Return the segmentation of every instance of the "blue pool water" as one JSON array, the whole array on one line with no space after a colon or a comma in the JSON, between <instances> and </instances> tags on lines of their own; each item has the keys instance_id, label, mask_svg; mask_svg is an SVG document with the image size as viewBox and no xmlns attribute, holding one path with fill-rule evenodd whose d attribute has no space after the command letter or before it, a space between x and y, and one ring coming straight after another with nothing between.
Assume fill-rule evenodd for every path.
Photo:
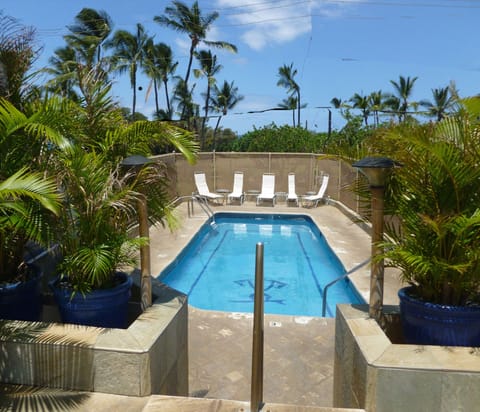
<instances>
[{"instance_id":1,"label":"blue pool water","mask_svg":"<svg viewBox=\"0 0 480 412\"><path fill-rule=\"evenodd\" d=\"M308 216L298 215L231 213L217 213L213 225L210 220L200 230L180 255L160 274L160 280L172 287L188 295L190 305L202 309L233 312L253 312L256 244L261 241L264 245L264 277L265 313L305 316L322 316L322 295L324 286L334 279L345 273L345 269L328 244L318 228ZM336 303L365 303L347 278L328 289L327 308L327 316L334 317Z\"/></svg>"}]
</instances>

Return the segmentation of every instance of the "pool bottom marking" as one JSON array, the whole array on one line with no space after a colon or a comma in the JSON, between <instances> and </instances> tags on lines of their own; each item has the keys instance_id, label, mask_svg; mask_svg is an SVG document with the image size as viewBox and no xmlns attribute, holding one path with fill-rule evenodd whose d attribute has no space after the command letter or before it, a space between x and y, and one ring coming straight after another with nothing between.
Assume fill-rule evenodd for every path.
<instances>
[{"instance_id":1,"label":"pool bottom marking","mask_svg":"<svg viewBox=\"0 0 480 412\"><path fill-rule=\"evenodd\" d=\"M278 290L288 285L287 283L278 280L272 279L264 279L266 286L264 289L264 301L267 302L280 304L285 306L285 299L275 299L271 296L278 293ZM250 279L233 280L238 286L247 288L250 290L254 291L255 287L254 282ZM247 303L254 302L254 293L250 293L247 299L239 300L230 300L230 302L235 303ZM267 291L271 291L271 293L267 293Z\"/></svg>"}]
</instances>

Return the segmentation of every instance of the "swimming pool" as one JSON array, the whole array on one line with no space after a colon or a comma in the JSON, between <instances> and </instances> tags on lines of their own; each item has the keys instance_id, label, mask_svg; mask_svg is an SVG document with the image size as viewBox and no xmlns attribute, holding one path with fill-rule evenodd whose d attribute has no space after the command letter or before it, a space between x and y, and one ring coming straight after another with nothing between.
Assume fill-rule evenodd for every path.
<instances>
[{"instance_id":1,"label":"swimming pool","mask_svg":"<svg viewBox=\"0 0 480 412\"><path fill-rule=\"evenodd\" d=\"M324 286L347 271L329 246L321 232L308 215L286 214L217 213L213 223L211 218L199 231L178 257L160 274L159 279L168 285L188 295L190 305L202 309L235 312L253 312L255 265L255 254L256 244L261 241L264 245L264 279L265 313L305 316L321 316L322 308L322 295ZM327 308L327 316L334 317L336 303L365 303L349 280L345 279L332 286L328 291Z\"/></svg>"}]
</instances>

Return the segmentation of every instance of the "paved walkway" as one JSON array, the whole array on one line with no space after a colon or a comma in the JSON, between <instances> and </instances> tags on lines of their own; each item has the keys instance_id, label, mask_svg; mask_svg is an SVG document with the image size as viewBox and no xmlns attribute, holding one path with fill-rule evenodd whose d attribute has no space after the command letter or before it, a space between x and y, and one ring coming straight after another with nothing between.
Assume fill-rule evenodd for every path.
<instances>
[{"instance_id":1,"label":"paved walkway","mask_svg":"<svg viewBox=\"0 0 480 412\"><path fill-rule=\"evenodd\" d=\"M284 403L307 406L332 406L333 396L334 319L292 317L288 316L266 315L264 334L264 400L269 402ZM190 307L189 316L189 342L190 396L214 398L219 399L250 400L251 363L253 315L244 315L202 311Z\"/></svg>"}]
</instances>

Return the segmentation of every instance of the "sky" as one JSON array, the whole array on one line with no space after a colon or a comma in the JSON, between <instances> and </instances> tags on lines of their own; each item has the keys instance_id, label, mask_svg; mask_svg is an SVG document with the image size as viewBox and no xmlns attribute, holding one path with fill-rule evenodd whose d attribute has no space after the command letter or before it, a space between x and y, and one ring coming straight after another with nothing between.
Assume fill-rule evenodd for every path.
<instances>
[{"instance_id":1,"label":"sky","mask_svg":"<svg viewBox=\"0 0 480 412\"><path fill-rule=\"evenodd\" d=\"M292 64L297 71L295 79L300 87L301 100L306 106L301 115L302 125L321 133L328 129L328 108L333 97L347 100L356 93L367 95L374 91L394 92L391 80L398 81L399 76L418 77L413 90L412 101L432 100L432 89L448 86L453 80L462 98L480 93L480 1L440 0L198 0L200 10L205 14L216 11L220 14L207 36L207 40L223 40L237 45L238 54L212 49L223 68L217 76L217 84L234 81L243 100L221 119L220 126L230 128L241 134L274 123L279 126L292 123L292 111L270 111L288 97L286 89L277 86L279 67ZM36 67L46 66L55 49L66 45L63 37L79 11L85 7L106 11L113 20L115 30L121 29L134 32L137 23L141 23L156 41L169 44L179 65L176 73L183 77L187 68L189 39L186 34L176 32L153 21L154 16L162 15L172 2L164 0L0 0L0 9L6 15L17 18L23 25L36 27L38 43L44 48ZM142 87L137 96L137 110L150 117L154 110L153 95L147 96L149 80L140 74L138 84ZM114 80L114 95L123 106L131 107L132 93L127 75L115 75ZM331 107L333 129L340 129L345 123L339 112ZM198 95L206 90L205 79L194 79L192 74L191 82L197 82L195 90ZM210 125L214 127L217 119L210 119ZM185 0L184 4L191 5L193 1Z\"/></svg>"}]
</instances>

